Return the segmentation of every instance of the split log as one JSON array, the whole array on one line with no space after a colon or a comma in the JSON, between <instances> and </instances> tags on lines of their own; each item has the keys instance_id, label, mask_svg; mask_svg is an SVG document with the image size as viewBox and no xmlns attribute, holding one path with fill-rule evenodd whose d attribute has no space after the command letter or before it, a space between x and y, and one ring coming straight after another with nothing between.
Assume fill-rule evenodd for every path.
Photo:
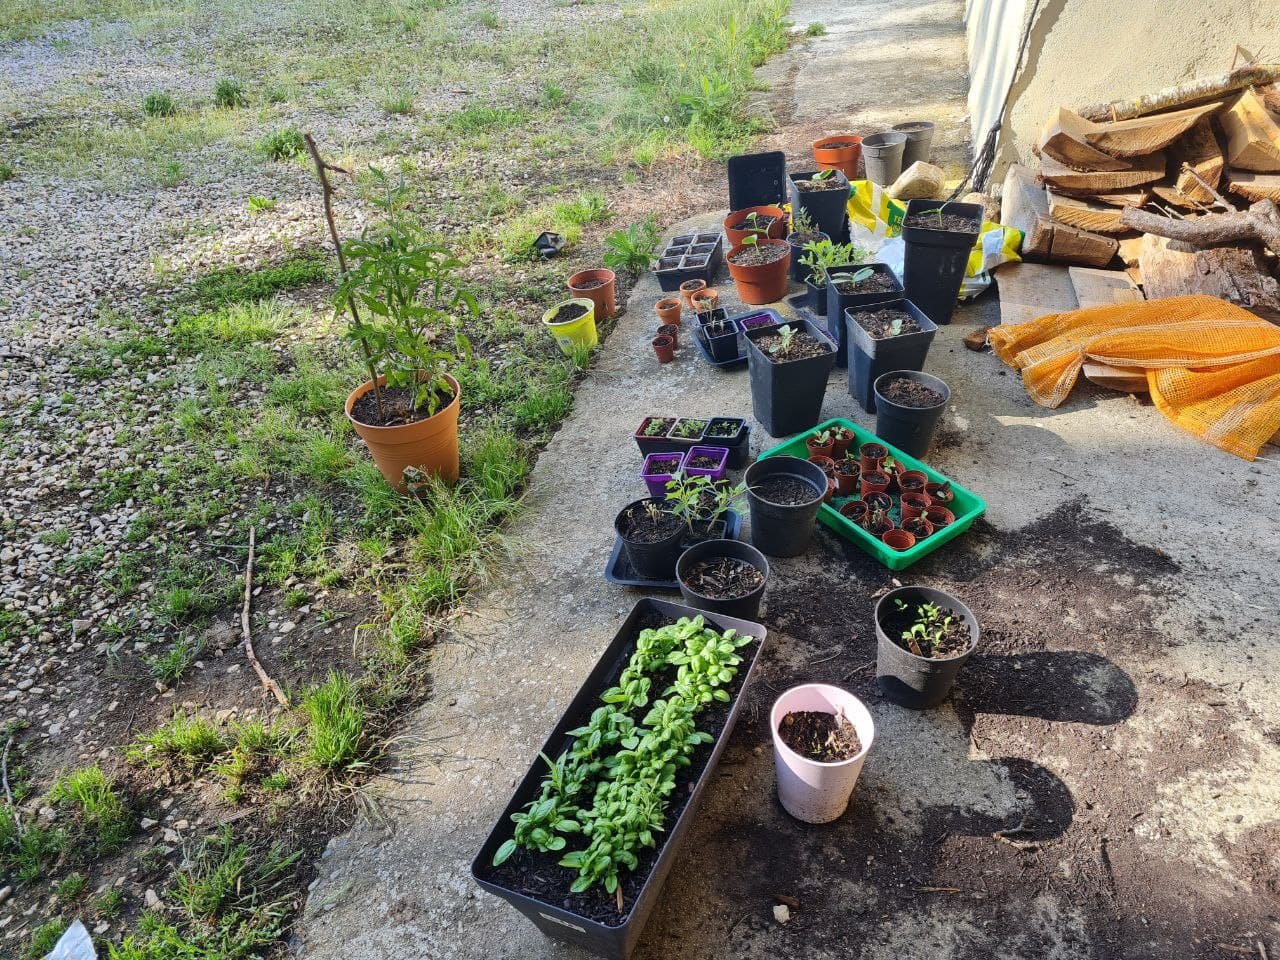
<instances>
[{"instance_id":1,"label":"split log","mask_svg":"<svg viewBox=\"0 0 1280 960\"><path fill-rule=\"evenodd\" d=\"M1060 107L1049 119L1042 131L1041 138L1034 150L1038 156L1051 158L1072 169L1114 171L1129 169L1132 165L1124 160L1110 156L1090 145L1085 138L1095 125L1065 107Z\"/></svg>"},{"instance_id":2,"label":"split log","mask_svg":"<svg viewBox=\"0 0 1280 960\"><path fill-rule=\"evenodd\" d=\"M1248 210L1229 213L1212 213L1189 219L1173 219L1142 210L1128 208L1122 211L1122 222L1130 228L1184 242L1197 247L1210 247L1239 242L1260 243L1280 257L1280 210L1275 202L1268 200L1255 202Z\"/></svg>"},{"instance_id":3,"label":"split log","mask_svg":"<svg viewBox=\"0 0 1280 960\"><path fill-rule=\"evenodd\" d=\"M1271 200L1280 205L1280 174L1262 174L1231 170L1226 174L1226 190L1250 201Z\"/></svg>"},{"instance_id":4,"label":"split log","mask_svg":"<svg viewBox=\"0 0 1280 960\"><path fill-rule=\"evenodd\" d=\"M1263 86L1256 87L1255 91L1262 100L1267 109L1274 114L1280 116L1280 83L1274 83Z\"/></svg>"},{"instance_id":5,"label":"split log","mask_svg":"<svg viewBox=\"0 0 1280 960\"><path fill-rule=\"evenodd\" d=\"M1125 158L1143 156L1165 148L1197 124L1223 107L1224 101L1216 101L1199 106L1173 112L1107 123L1092 124L1086 135L1087 142L1092 146L1110 155Z\"/></svg>"},{"instance_id":6,"label":"split log","mask_svg":"<svg viewBox=\"0 0 1280 960\"><path fill-rule=\"evenodd\" d=\"M1166 204L1185 210L1204 212L1208 209L1206 204L1193 199L1179 190L1176 186L1165 184L1157 184L1152 187L1153 195Z\"/></svg>"},{"instance_id":7,"label":"split log","mask_svg":"<svg viewBox=\"0 0 1280 960\"><path fill-rule=\"evenodd\" d=\"M1119 241L1118 252L1121 259L1128 267L1133 267L1138 263L1140 248L1142 244L1142 236L1135 236L1122 239Z\"/></svg>"},{"instance_id":8,"label":"split log","mask_svg":"<svg viewBox=\"0 0 1280 960\"><path fill-rule=\"evenodd\" d=\"M1126 190L1155 182L1163 178L1166 172L1166 156L1162 151L1135 159L1132 169L1119 171L1075 171L1051 158L1042 158L1041 180L1050 187L1075 193L1086 193L1090 194Z\"/></svg>"},{"instance_id":9,"label":"split log","mask_svg":"<svg viewBox=\"0 0 1280 960\"><path fill-rule=\"evenodd\" d=\"M1150 200L1152 195L1150 189L1139 189L1140 190L1106 192L1087 194L1083 193L1070 195L1091 199L1096 202L1123 208L1127 206L1140 207L1145 206Z\"/></svg>"},{"instance_id":10,"label":"split log","mask_svg":"<svg viewBox=\"0 0 1280 960\"><path fill-rule=\"evenodd\" d=\"M1223 153L1213 129L1212 121L1206 117L1196 124L1177 144L1173 152L1174 162L1180 167L1185 162L1195 174L1180 169L1175 185L1177 192L1191 200L1209 204L1214 198L1201 182L1197 182L1196 175L1210 187L1218 187L1225 166Z\"/></svg>"},{"instance_id":11,"label":"split log","mask_svg":"<svg viewBox=\"0 0 1280 960\"><path fill-rule=\"evenodd\" d=\"M1280 172L1280 125L1271 117L1260 98L1251 90L1246 90L1229 109L1221 115L1221 122L1227 138L1226 157L1231 167L1257 172Z\"/></svg>"},{"instance_id":12,"label":"split log","mask_svg":"<svg viewBox=\"0 0 1280 960\"><path fill-rule=\"evenodd\" d=\"M1009 167L1002 190L1000 222L1021 230L1023 234L1021 252L1024 259L1074 263L1092 266L1104 266L1113 258L1118 245L1114 239L1055 222L1050 215L1048 194L1025 167L1014 164Z\"/></svg>"},{"instance_id":13,"label":"split log","mask_svg":"<svg viewBox=\"0 0 1280 960\"><path fill-rule=\"evenodd\" d=\"M1130 229L1121 222L1122 208L1099 203L1089 200L1060 195L1049 191L1049 209L1051 218L1059 223L1099 233L1110 234L1126 233Z\"/></svg>"},{"instance_id":14,"label":"split log","mask_svg":"<svg viewBox=\"0 0 1280 960\"><path fill-rule=\"evenodd\" d=\"M1165 237L1148 234L1144 239L1140 262L1146 298L1150 300L1193 294L1201 294L1220 298L1266 316L1274 316L1280 313L1280 284L1267 273L1260 251L1253 245L1218 246L1207 249L1195 249Z\"/></svg>"},{"instance_id":15,"label":"split log","mask_svg":"<svg viewBox=\"0 0 1280 960\"><path fill-rule=\"evenodd\" d=\"M1280 64L1249 64L1219 76L1204 78L1176 85L1152 94L1087 106L1076 111L1085 119L1097 122L1128 119L1221 98L1249 86L1272 83L1280 79Z\"/></svg>"}]
</instances>

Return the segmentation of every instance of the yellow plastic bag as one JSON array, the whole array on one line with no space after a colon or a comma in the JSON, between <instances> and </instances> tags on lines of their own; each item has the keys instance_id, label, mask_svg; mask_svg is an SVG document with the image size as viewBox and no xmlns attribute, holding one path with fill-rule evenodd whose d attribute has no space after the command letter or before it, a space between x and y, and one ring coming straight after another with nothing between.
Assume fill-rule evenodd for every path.
<instances>
[{"instance_id":1,"label":"yellow plastic bag","mask_svg":"<svg viewBox=\"0 0 1280 960\"><path fill-rule=\"evenodd\" d=\"M904 204L889 197L883 187L868 180L851 181L851 189L848 206L852 242L878 249L883 241L899 235L906 208Z\"/></svg>"}]
</instances>

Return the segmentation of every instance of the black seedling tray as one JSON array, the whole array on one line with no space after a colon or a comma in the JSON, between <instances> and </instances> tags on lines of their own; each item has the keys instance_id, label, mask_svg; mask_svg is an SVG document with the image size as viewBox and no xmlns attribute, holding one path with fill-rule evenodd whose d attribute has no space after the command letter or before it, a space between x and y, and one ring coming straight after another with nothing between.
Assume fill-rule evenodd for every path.
<instances>
[{"instance_id":1,"label":"black seedling tray","mask_svg":"<svg viewBox=\"0 0 1280 960\"><path fill-rule=\"evenodd\" d=\"M723 259L723 237L718 231L676 236L667 246L659 259L655 274L663 291L670 292L678 290L681 284L689 280L700 279L710 285L718 272Z\"/></svg>"},{"instance_id":2,"label":"black seedling tray","mask_svg":"<svg viewBox=\"0 0 1280 960\"><path fill-rule=\"evenodd\" d=\"M615 537L615 544L605 568L605 577L607 581L616 585L645 589L679 590L679 582L676 578L664 579L649 579L638 577L631 566L623 549L621 538ZM736 511L728 510L725 514L725 532L724 539L737 540L741 529L741 517Z\"/></svg>"},{"instance_id":3,"label":"black seedling tray","mask_svg":"<svg viewBox=\"0 0 1280 960\"><path fill-rule=\"evenodd\" d=\"M737 211L756 206L767 205L781 206L787 202L788 195L785 153L779 151L734 156L727 160L727 175L730 211Z\"/></svg>"}]
</instances>

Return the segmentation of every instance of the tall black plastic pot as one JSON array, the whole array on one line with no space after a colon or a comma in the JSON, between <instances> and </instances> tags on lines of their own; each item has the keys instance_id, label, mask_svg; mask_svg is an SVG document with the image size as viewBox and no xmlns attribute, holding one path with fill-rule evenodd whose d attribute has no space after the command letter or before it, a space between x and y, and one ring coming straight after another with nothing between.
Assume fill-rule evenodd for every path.
<instances>
[{"instance_id":1,"label":"tall black plastic pot","mask_svg":"<svg viewBox=\"0 0 1280 960\"><path fill-rule=\"evenodd\" d=\"M763 554L752 545L736 540L718 539L703 542L689 548L680 555L676 565L676 575L683 599L690 606L748 620L756 620L765 591L769 571L769 566ZM687 585L684 578L690 567L700 562L721 558L728 558L743 561L755 567L764 576L764 580L756 590L746 596L730 599L713 598L696 592Z\"/></svg>"},{"instance_id":2,"label":"tall black plastic pot","mask_svg":"<svg viewBox=\"0 0 1280 960\"><path fill-rule=\"evenodd\" d=\"M940 419L950 398L950 391L945 382L938 378L918 371L892 371L879 377L875 382L876 424L875 431L877 436L900 450L917 458L923 458L928 450ZM926 385L942 395L942 401L934 406L918 408L903 406L885 398L879 389L885 382L895 378L907 378Z\"/></svg>"},{"instance_id":3,"label":"tall black plastic pot","mask_svg":"<svg viewBox=\"0 0 1280 960\"><path fill-rule=\"evenodd\" d=\"M937 328L910 300L900 298L888 301L851 307L845 311L844 324L849 353L848 390L867 414L876 412L874 383L882 374L896 370L921 370ZM882 309L901 309L908 313L920 328L920 332L903 334L887 339L873 339L856 320L855 315L861 312L874 312Z\"/></svg>"},{"instance_id":4,"label":"tall black plastic pot","mask_svg":"<svg viewBox=\"0 0 1280 960\"><path fill-rule=\"evenodd\" d=\"M827 489L828 481L821 468L807 460L789 456L776 456L759 459L746 470L745 478L750 515L750 534L752 543L762 552L774 556L795 556L803 553L812 538L817 516ZM779 504L763 499L752 488L767 477L784 476L800 480L813 488L814 498L801 504Z\"/></svg>"},{"instance_id":5,"label":"tall black plastic pot","mask_svg":"<svg viewBox=\"0 0 1280 960\"><path fill-rule=\"evenodd\" d=\"M855 272L865 267L872 269L875 273L889 276L893 281L895 290L862 294L856 293L842 294L829 279L826 289L827 330L832 339L837 342L837 367L847 366L849 344L844 321L844 312L846 308L872 304L880 304L902 298L902 285L889 267L881 263L869 263L852 267L847 271L837 268L837 272Z\"/></svg>"},{"instance_id":6,"label":"tall black plastic pot","mask_svg":"<svg viewBox=\"0 0 1280 960\"><path fill-rule=\"evenodd\" d=\"M924 709L938 705L946 698L960 670L976 648L980 633L978 620L969 608L954 597L942 591L925 587L907 586L891 590L878 600L873 611L877 640L877 680L886 698L899 705L915 709ZM927 602L951 609L963 619L970 629L971 643L968 651L949 659L935 660L917 656L891 640L883 627L884 615L894 610L898 599L913 606Z\"/></svg>"},{"instance_id":7,"label":"tall black plastic pot","mask_svg":"<svg viewBox=\"0 0 1280 960\"><path fill-rule=\"evenodd\" d=\"M819 419L828 378L836 359L835 345L819 325L801 318L785 325L804 331L827 345L830 349L820 356L780 363L772 361L757 344L760 338L777 332L775 327L746 332L749 368L754 416L773 437L790 435L815 426Z\"/></svg>"},{"instance_id":8,"label":"tall black plastic pot","mask_svg":"<svg viewBox=\"0 0 1280 960\"><path fill-rule=\"evenodd\" d=\"M791 248L791 258L789 270L791 280L796 283L805 283L809 278L812 268L799 262L803 254L804 243L831 239L826 233L819 233L814 237L803 241L793 240L792 236L787 236L787 241Z\"/></svg>"},{"instance_id":9,"label":"tall black plastic pot","mask_svg":"<svg viewBox=\"0 0 1280 960\"><path fill-rule=\"evenodd\" d=\"M851 185L842 172L834 170L830 183L839 184L838 188L816 191L800 191L794 181L809 179L820 171L807 171L791 174L788 178L788 192L792 211L802 209L808 212L818 230L832 237L839 237L843 234Z\"/></svg>"},{"instance_id":10,"label":"tall black plastic pot","mask_svg":"<svg viewBox=\"0 0 1280 960\"><path fill-rule=\"evenodd\" d=\"M957 202L942 203L932 200L912 200L908 202L902 233L904 244L904 284L907 297L914 303L936 324L945 325L951 321L970 252L981 230L983 209L980 205ZM972 231L954 232L904 225L914 214L940 209L947 214L956 214L972 220Z\"/></svg>"},{"instance_id":11,"label":"tall black plastic pot","mask_svg":"<svg viewBox=\"0 0 1280 960\"><path fill-rule=\"evenodd\" d=\"M649 502L654 502L665 506L665 501L654 498L643 498L629 504L620 511L615 519L615 531L620 539L629 561L639 577L645 579L670 579L681 550L685 530L682 524L669 539L653 543L646 543L628 540L624 534L623 519L631 510Z\"/></svg>"}]
</instances>

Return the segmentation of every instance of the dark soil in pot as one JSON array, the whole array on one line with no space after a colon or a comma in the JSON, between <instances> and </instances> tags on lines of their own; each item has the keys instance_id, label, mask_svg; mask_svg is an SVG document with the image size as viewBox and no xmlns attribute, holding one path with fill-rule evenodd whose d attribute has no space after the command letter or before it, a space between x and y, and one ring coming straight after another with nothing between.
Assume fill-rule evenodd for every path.
<instances>
[{"instance_id":1,"label":"dark soil in pot","mask_svg":"<svg viewBox=\"0 0 1280 960\"><path fill-rule=\"evenodd\" d=\"M704 438L734 439L742 429L742 422L734 419L713 419L704 433Z\"/></svg>"},{"instance_id":2,"label":"dark soil in pot","mask_svg":"<svg viewBox=\"0 0 1280 960\"><path fill-rule=\"evenodd\" d=\"M780 722L778 732L780 739L794 752L807 759L822 763L835 763L854 758L861 750L861 743L853 724L842 715L820 711L794 711L785 715Z\"/></svg>"},{"instance_id":3,"label":"dark soil in pot","mask_svg":"<svg viewBox=\"0 0 1280 960\"><path fill-rule=\"evenodd\" d=\"M803 193L818 193L845 189L845 184L836 176L819 179L805 179L793 181L797 189Z\"/></svg>"},{"instance_id":4,"label":"dark soil in pot","mask_svg":"<svg viewBox=\"0 0 1280 960\"><path fill-rule=\"evenodd\" d=\"M664 510L652 511L648 510L640 503L627 508L619 523L619 531L625 540L635 543L646 544L653 544L665 541L679 533L684 524L682 519Z\"/></svg>"},{"instance_id":5,"label":"dark soil in pot","mask_svg":"<svg viewBox=\"0 0 1280 960\"><path fill-rule=\"evenodd\" d=\"M784 349L785 338L778 334L771 334L760 337L755 342L770 361L776 363L783 363L817 357L830 352L830 345L802 330L793 334L789 345Z\"/></svg>"},{"instance_id":6,"label":"dark soil in pot","mask_svg":"<svg viewBox=\"0 0 1280 960\"><path fill-rule=\"evenodd\" d=\"M885 273L877 271L864 279L856 282L850 279L835 281L836 288L840 293L848 295L855 295L885 292L896 292L900 289L893 277Z\"/></svg>"},{"instance_id":7,"label":"dark soil in pot","mask_svg":"<svg viewBox=\"0 0 1280 960\"><path fill-rule=\"evenodd\" d=\"M713 599L729 600L744 597L758 589L764 584L765 578L762 572L753 565L743 560L727 557L720 557L695 563L684 572L683 581L694 592Z\"/></svg>"},{"instance_id":8,"label":"dark soil in pot","mask_svg":"<svg viewBox=\"0 0 1280 960\"><path fill-rule=\"evenodd\" d=\"M569 322L583 316L588 312L589 308L580 303L569 303L557 310L554 316L554 323L561 323Z\"/></svg>"},{"instance_id":9,"label":"dark soil in pot","mask_svg":"<svg viewBox=\"0 0 1280 960\"><path fill-rule=\"evenodd\" d=\"M659 459L651 460L649 466L649 473L654 476L669 475L673 474L680 468L681 460L677 455L669 459Z\"/></svg>"},{"instance_id":10,"label":"dark soil in pot","mask_svg":"<svg viewBox=\"0 0 1280 960\"><path fill-rule=\"evenodd\" d=\"M879 385L880 393L887 399L904 406L916 408L924 408L936 406L943 402L943 395L925 384L905 378L889 379Z\"/></svg>"},{"instance_id":11,"label":"dark soil in pot","mask_svg":"<svg viewBox=\"0 0 1280 960\"><path fill-rule=\"evenodd\" d=\"M649 417L641 426L638 432L639 436L656 438L665 436L670 429L676 422L676 418L670 417Z\"/></svg>"},{"instance_id":12,"label":"dark soil in pot","mask_svg":"<svg viewBox=\"0 0 1280 960\"><path fill-rule=\"evenodd\" d=\"M730 260L736 265L745 266L761 266L778 261L789 255L787 246L780 244L771 244L767 245L749 245L741 249L731 256Z\"/></svg>"},{"instance_id":13,"label":"dark soil in pot","mask_svg":"<svg viewBox=\"0 0 1280 960\"><path fill-rule=\"evenodd\" d=\"M427 405L414 406L414 390L407 387L383 387L379 390L382 400L382 416L380 416L376 397L373 390L368 391L355 401L351 410L351 416L362 424L373 426L398 426L417 422L426 419L430 416ZM436 390L436 412L442 411L453 399L452 390Z\"/></svg>"},{"instance_id":14,"label":"dark soil in pot","mask_svg":"<svg viewBox=\"0 0 1280 960\"><path fill-rule=\"evenodd\" d=\"M923 212L919 212L904 218L903 226L953 233L972 233L980 227L980 221L972 217L956 213L949 213L944 211L940 214Z\"/></svg>"},{"instance_id":15,"label":"dark soil in pot","mask_svg":"<svg viewBox=\"0 0 1280 960\"><path fill-rule=\"evenodd\" d=\"M894 308L886 308L871 312L859 312L852 314L859 326L874 339L885 339L904 334L919 332L921 328L908 312Z\"/></svg>"},{"instance_id":16,"label":"dark soil in pot","mask_svg":"<svg viewBox=\"0 0 1280 960\"><path fill-rule=\"evenodd\" d=\"M731 225L731 229L745 231L758 230L763 233L767 233L769 228L781 218L770 215L758 215L754 218L754 222L750 219L744 217Z\"/></svg>"},{"instance_id":17,"label":"dark soil in pot","mask_svg":"<svg viewBox=\"0 0 1280 960\"><path fill-rule=\"evenodd\" d=\"M699 455L689 459L686 463L686 466L696 469L716 469L720 466L721 458L704 455Z\"/></svg>"},{"instance_id":18,"label":"dark soil in pot","mask_svg":"<svg viewBox=\"0 0 1280 960\"><path fill-rule=\"evenodd\" d=\"M589 279L578 282L574 285L574 289L583 291L597 289L604 286L606 281L598 279Z\"/></svg>"},{"instance_id":19,"label":"dark soil in pot","mask_svg":"<svg viewBox=\"0 0 1280 960\"><path fill-rule=\"evenodd\" d=\"M894 604L882 615L882 629L895 644L916 656L934 660L950 659L967 651L972 646L972 632L959 612L949 607L939 605L940 618L950 618L950 623L932 638L913 637L905 640L902 634L909 633L917 618L917 603L908 601L906 609L899 610Z\"/></svg>"},{"instance_id":20,"label":"dark soil in pot","mask_svg":"<svg viewBox=\"0 0 1280 960\"><path fill-rule=\"evenodd\" d=\"M801 478L787 475L775 475L761 480L751 487L752 492L758 497L771 503L786 506L792 506L812 502L816 492L814 486Z\"/></svg>"}]
</instances>

